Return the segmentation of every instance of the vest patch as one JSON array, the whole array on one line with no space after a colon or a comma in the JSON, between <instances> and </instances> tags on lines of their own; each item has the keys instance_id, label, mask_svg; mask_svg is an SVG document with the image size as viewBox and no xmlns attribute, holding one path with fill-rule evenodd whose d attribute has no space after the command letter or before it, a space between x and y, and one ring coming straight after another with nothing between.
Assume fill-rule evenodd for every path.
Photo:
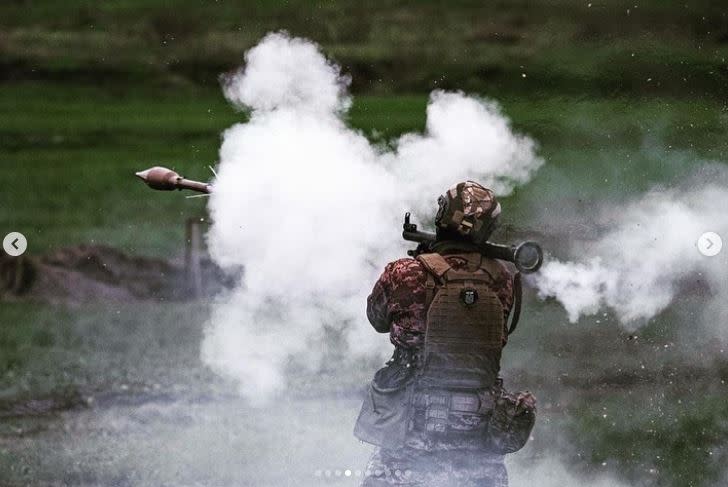
<instances>
[{"instance_id":1,"label":"vest patch","mask_svg":"<svg viewBox=\"0 0 728 487\"><path fill-rule=\"evenodd\" d=\"M466 306L470 306L474 305L477 301L479 296L477 290L472 288L466 288L461 291L460 296L461 302Z\"/></svg>"}]
</instances>

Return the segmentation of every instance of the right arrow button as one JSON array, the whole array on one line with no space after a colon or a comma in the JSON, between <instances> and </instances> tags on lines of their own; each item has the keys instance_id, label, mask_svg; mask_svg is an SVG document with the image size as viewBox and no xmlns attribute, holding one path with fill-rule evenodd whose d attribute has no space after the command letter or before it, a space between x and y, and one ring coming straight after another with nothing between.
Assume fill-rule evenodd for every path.
<instances>
[{"instance_id":1,"label":"right arrow button","mask_svg":"<svg viewBox=\"0 0 728 487\"><path fill-rule=\"evenodd\" d=\"M717 255L721 251L722 247L722 239L717 233L713 232L706 232L700 236L697 242L697 247L701 254L705 256L710 257Z\"/></svg>"}]
</instances>

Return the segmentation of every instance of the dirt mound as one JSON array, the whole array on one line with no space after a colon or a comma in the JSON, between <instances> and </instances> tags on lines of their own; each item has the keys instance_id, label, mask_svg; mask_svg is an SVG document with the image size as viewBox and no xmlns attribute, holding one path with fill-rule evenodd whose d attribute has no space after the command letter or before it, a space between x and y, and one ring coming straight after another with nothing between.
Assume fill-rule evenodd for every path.
<instances>
[{"instance_id":1,"label":"dirt mound","mask_svg":"<svg viewBox=\"0 0 728 487\"><path fill-rule=\"evenodd\" d=\"M95 245L82 245L60 249L44 256L11 257L0 254L0 299L36 299L44 301L74 303L113 300L125 301L138 300L181 300L193 297L186 270L181 262L157 258L132 256L112 247ZM208 259L202 259L201 270L204 294L211 294L231 285L231 278L227 276Z\"/></svg>"}]
</instances>

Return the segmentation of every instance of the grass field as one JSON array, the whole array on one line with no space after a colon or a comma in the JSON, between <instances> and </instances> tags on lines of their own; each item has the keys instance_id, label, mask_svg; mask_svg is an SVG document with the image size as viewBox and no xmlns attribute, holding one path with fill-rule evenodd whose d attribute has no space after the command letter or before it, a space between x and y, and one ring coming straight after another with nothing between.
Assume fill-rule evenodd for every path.
<instances>
[{"instance_id":1,"label":"grass field","mask_svg":"<svg viewBox=\"0 0 728 487\"><path fill-rule=\"evenodd\" d=\"M25 232L33 252L85 242L106 243L144 254L168 255L181 249L184 219L204 212L204 200L187 200L180 195L153 193L133 178L133 172L154 165L171 166L189 178L209 179L208 165L215 165L222 130L246 118L227 104L218 90L196 90L186 93L148 91L113 93L91 86L60 86L29 82L9 85L0 93L0 117L5 121L0 132L4 190L0 196L0 227ZM625 197L659 183L669 183L703 160L725 160L728 152L728 114L715 100L658 98L594 98L552 97L538 99L514 96L497 99L517 129L535 138L547 163L535 180L504 201L508 221L530 224L529 211L543 202L557 205L559 200ZM351 125L384 141L405 131L423 130L426 94L401 96L358 95L349 116Z\"/></svg>"},{"instance_id":2,"label":"grass field","mask_svg":"<svg viewBox=\"0 0 728 487\"><path fill-rule=\"evenodd\" d=\"M27 232L32 252L87 241L104 242L145 253L167 254L180 246L182 226L159 226L154 220L178 221L202 211L204 202L151 193L128 177L131 173L154 163L172 166L192 178L207 178L209 164L215 164L221 130L245 118L226 103L219 90L219 76L241 66L244 52L267 32L281 29L312 38L352 76L355 103L350 115L351 125L384 139L423 127L426 96L433 88L458 89L498 100L517 128L536 138L548 163L537 179L506 202L510 214L526 224L533 194L541 201L557 196L580 200L608 195L620 197L681 175L697 158L724 160L728 142L728 21L723 10L713 2L584 2L573 0L540 0L532 2L458 2L388 0L371 9L350 0L335 3L307 1L221 2L190 0L179 2L129 0L105 3L75 0L69 2L13 1L0 4L0 160L4 190L0 196L0 226Z\"/></svg>"},{"instance_id":3,"label":"grass field","mask_svg":"<svg viewBox=\"0 0 728 487\"><path fill-rule=\"evenodd\" d=\"M307 0L240 2L185 0L179 2L131 0L104 3L76 0L61 3L45 0L29 5L22 1L4 2L0 9L0 24L4 32L0 46L6 79L50 79L57 82L95 81L107 86L123 83L176 87L214 84L220 73L235 68L242 61L243 53L268 31L286 29L293 34L315 39L353 75L355 90L385 93L422 92L438 87L505 93L583 94L652 93L719 97L725 91L728 26L722 6L708 0L696 0L687 3L655 0L595 2L575 0L497 1L386 0L370 6L352 0L329 2Z\"/></svg>"}]
</instances>

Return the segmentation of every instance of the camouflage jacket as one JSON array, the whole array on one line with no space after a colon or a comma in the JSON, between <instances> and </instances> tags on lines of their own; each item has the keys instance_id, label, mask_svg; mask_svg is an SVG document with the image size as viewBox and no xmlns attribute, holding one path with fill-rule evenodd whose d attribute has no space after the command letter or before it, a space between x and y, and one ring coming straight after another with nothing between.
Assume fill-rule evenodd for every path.
<instances>
[{"instance_id":1,"label":"camouflage jacket","mask_svg":"<svg viewBox=\"0 0 728 487\"><path fill-rule=\"evenodd\" d=\"M427 272L420 262L410 257L389 263L375 285L367 301L367 317L375 330L381 333L390 333L390 340L395 346L407 348L418 348L423 344L426 325L426 290ZM502 272L493 279L492 288L499 298L504 310L504 323L506 323L513 304L513 276L502 263ZM465 260L448 254L458 253L457 249L439 251L455 269L463 269L467 264ZM507 329L504 335L504 346L507 339Z\"/></svg>"}]
</instances>

